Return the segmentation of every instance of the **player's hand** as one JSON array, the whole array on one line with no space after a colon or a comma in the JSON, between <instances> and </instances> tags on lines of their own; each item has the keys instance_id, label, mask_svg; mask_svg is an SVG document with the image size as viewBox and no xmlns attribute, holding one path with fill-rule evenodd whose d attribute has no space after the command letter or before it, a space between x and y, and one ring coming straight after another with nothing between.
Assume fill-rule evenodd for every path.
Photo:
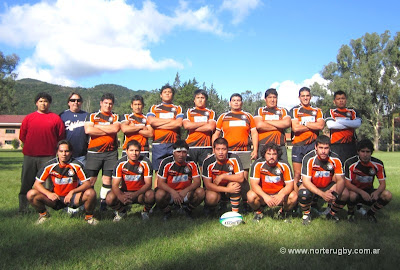
<instances>
[{"instance_id":1,"label":"player's hand","mask_svg":"<svg viewBox=\"0 0 400 270\"><path fill-rule=\"evenodd\" d=\"M187 189L183 189L183 190L178 191L178 193L181 197L182 198L184 199L187 194L188 194L188 190Z\"/></svg>"},{"instance_id":2,"label":"player's hand","mask_svg":"<svg viewBox=\"0 0 400 270\"><path fill-rule=\"evenodd\" d=\"M264 196L263 198L265 203L269 206L267 207L272 207L276 206L274 200L272 196Z\"/></svg>"},{"instance_id":3,"label":"player's hand","mask_svg":"<svg viewBox=\"0 0 400 270\"><path fill-rule=\"evenodd\" d=\"M322 196L321 196L325 201L330 203L331 202L335 201L336 197L333 195L331 190L326 190L328 191L323 192Z\"/></svg>"},{"instance_id":4,"label":"player's hand","mask_svg":"<svg viewBox=\"0 0 400 270\"><path fill-rule=\"evenodd\" d=\"M285 195L281 193L282 194L278 194L272 197L273 201L275 205L276 206L277 206L282 203L283 199L284 199Z\"/></svg>"},{"instance_id":5,"label":"player's hand","mask_svg":"<svg viewBox=\"0 0 400 270\"><path fill-rule=\"evenodd\" d=\"M53 201L60 200L59 196L55 193L51 193L47 195L48 198Z\"/></svg>"},{"instance_id":6,"label":"player's hand","mask_svg":"<svg viewBox=\"0 0 400 270\"><path fill-rule=\"evenodd\" d=\"M380 195L378 191L374 191L373 193L372 191L370 198L371 196L371 199L375 201L379 199L379 195Z\"/></svg>"},{"instance_id":7,"label":"player's hand","mask_svg":"<svg viewBox=\"0 0 400 270\"><path fill-rule=\"evenodd\" d=\"M74 192L72 190L65 196L64 200L64 204L69 204L71 201L72 195L73 197Z\"/></svg>"},{"instance_id":8,"label":"player's hand","mask_svg":"<svg viewBox=\"0 0 400 270\"><path fill-rule=\"evenodd\" d=\"M121 192L123 193L117 196L118 200L122 202L125 206L126 205L132 202L132 200L129 195L130 194L128 194L124 192Z\"/></svg>"},{"instance_id":9,"label":"player's hand","mask_svg":"<svg viewBox=\"0 0 400 270\"><path fill-rule=\"evenodd\" d=\"M251 159L253 160L257 159L257 157L258 155L256 150L253 150L251 153Z\"/></svg>"},{"instance_id":10,"label":"player's hand","mask_svg":"<svg viewBox=\"0 0 400 270\"><path fill-rule=\"evenodd\" d=\"M183 197L181 197L181 195L176 191L175 191L171 193L172 198L175 204L180 205L183 203Z\"/></svg>"},{"instance_id":11,"label":"player's hand","mask_svg":"<svg viewBox=\"0 0 400 270\"><path fill-rule=\"evenodd\" d=\"M213 181L214 184L219 185L221 183L223 176L222 174L217 176L216 177Z\"/></svg>"},{"instance_id":12,"label":"player's hand","mask_svg":"<svg viewBox=\"0 0 400 270\"><path fill-rule=\"evenodd\" d=\"M371 201L372 198L371 195L370 196L367 192L363 191L360 193L360 194L363 200L366 201Z\"/></svg>"},{"instance_id":13,"label":"player's hand","mask_svg":"<svg viewBox=\"0 0 400 270\"><path fill-rule=\"evenodd\" d=\"M230 183L227 187L228 189L228 193L235 194L240 193L241 189L241 185L240 184L236 182L234 182Z\"/></svg>"}]
</instances>

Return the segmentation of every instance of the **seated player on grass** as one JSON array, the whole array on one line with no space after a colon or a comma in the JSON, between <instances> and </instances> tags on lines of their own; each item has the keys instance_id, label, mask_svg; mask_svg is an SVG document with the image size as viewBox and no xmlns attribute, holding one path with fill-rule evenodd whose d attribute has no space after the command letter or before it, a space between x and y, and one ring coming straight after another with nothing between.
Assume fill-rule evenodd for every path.
<instances>
[{"instance_id":1,"label":"seated player on grass","mask_svg":"<svg viewBox=\"0 0 400 270\"><path fill-rule=\"evenodd\" d=\"M369 139L363 139L357 145L357 155L348 159L345 163L345 170L346 184L345 184L349 191L348 214L348 220L352 222L354 221L354 207L359 201L363 204L371 206L367 214L368 220L377 223L375 213L389 203L392 198L391 192L386 189L386 178L383 161L371 156L374 150L374 145ZM374 189L373 183L376 176L380 184L377 189Z\"/></svg>"},{"instance_id":2,"label":"seated player on grass","mask_svg":"<svg viewBox=\"0 0 400 270\"><path fill-rule=\"evenodd\" d=\"M27 198L30 203L39 213L39 218L35 224L42 224L51 217L45 207L48 206L56 210L62 209L66 207L77 208L83 204L86 212L85 219L89 225L95 225L99 222L93 216L96 200L96 193L91 186L90 182L83 169L83 165L78 161L72 158L72 145L66 140L60 140L57 145L57 157L49 161L38 173L33 188L27 194ZM47 178L51 179L54 190L52 191L45 189L44 184Z\"/></svg>"},{"instance_id":3,"label":"seated player on grass","mask_svg":"<svg viewBox=\"0 0 400 270\"><path fill-rule=\"evenodd\" d=\"M250 182L252 190L247 193L247 196L249 204L256 212L253 220L258 222L263 218L262 207L266 206L271 207L281 206L278 215L278 219L286 219L288 212L297 204L297 194L294 190L294 182L290 166L285 162L279 162L281 154L281 147L273 142L269 142L261 147L261 157L262 157L253 162L251 169Z\"/></svg>"},{"instance_id":4,"label":"seated player on grass","mask_svg":"<svg viewBox=\"0 0 400 270\"><path fill-rule=\"evenodd\" d=\"M201 181L197 166L195 162L187 160L189 147L187 143L183 140L179 140L173 144L173 155L162 160L157 175L158 184L155 197L158 208L163 211L165 221L169 219L171 215L171 206L174 205L181 207L186 213L187 217L192 218L192 210L199 205L204 199L204 189L200 188Z\"/></svg>"},{"instance_id":5,"label":"seated player on grass","mask_svg":"<svg viewBox=\"0 0 400 270\"><path fill-rule=\"evenodd\" d=\"M203 173L203 179L206 190L205 201L205 209L206 215L213 213L216 207L223 197L229 198L232 206L232 211L239 212L239 204L241 196L240 194L243 181L244 183L244 171L239 156L232 153L228 153L228 141L224 138L217 138L213 144L213 155L210 156L204 161L202 169Z\"/></svg>"},{"instance_id":6,"label":"seated player on grass","mask_svg":"<svg viewBox=\"0 0 400 270\"><path fill-rule=\"evenodd\" d=\"M149 212L155 202L154 193L152 189L152 169L150 160L141 154L141 144L135 140L130 140L126 146L126 156L125 156L118 160L116 167L114 169L112 179L112 190L107 194L106 201L107 205L117 213L112 221L117 222L124 218L127 214L127 205L137 203L145 206L141 214L143 220L149 220Z\"/></svg>"}]
</instances>

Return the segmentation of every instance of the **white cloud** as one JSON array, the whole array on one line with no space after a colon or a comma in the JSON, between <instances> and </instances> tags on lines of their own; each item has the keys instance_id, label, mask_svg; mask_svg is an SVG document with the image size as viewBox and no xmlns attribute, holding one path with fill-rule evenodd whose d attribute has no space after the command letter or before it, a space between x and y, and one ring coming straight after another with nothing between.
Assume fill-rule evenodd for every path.
<instances>
[{"instance_id":1,"label":"white cloud","mask_svg":"<svg viewBox=\"0 0 400 270\"><path fill-rule=\"evenodd\" d=\"M224 0L221 6L220 10L227 10L231 12L233 16L232 23L236 25L243 21L249 14L251 10L255 9L256 8L261 5L261 1L259 0Z\"/></svg>"},{"instance_id":2,"label":"white cloud","mask_svg":"<svg viewBox=\"0 0 400 270\"><path fill-rule=\"evenodd\" d=\"M167 57L159 60L153 58L149 46L162 42L164 37L177 28L211 33L217 35L224 36L223 26L219 22L210 7L203 6L195 10L188 8L187 2L181 1L179 5L171 15L160 14L155 3L148 0L144 1L141 9L123 0L67 0L45 1L31 5L27 4L10 7L0 16L0 42L12 46L28 48L34 48L34 54L23 61L18 67L19 79L28 77L56 83L62 81L69 85L73 85L75 79L108 71L116 71L126 69L144 69L153 70L169 68L183 68L183 64Z\"/></svg>"},{"instance_id":3,"label":"white cloud","mask_svg":"<svg viewBox=\"0 0 400 270\"><path fill-rule=\"evenodd\" d=\"M327 86L328 81L324 79L318 74L314 74L310 79L306 79L301 83L295 83L294 81L288 80L281 82L274 82L270 87L277 89L278 95L278 106L283 107L289 110L300 103L298 97L298 92L300 88L305 86L310 87L316 82L322 85Z\"/></svg>"}]
</instances>

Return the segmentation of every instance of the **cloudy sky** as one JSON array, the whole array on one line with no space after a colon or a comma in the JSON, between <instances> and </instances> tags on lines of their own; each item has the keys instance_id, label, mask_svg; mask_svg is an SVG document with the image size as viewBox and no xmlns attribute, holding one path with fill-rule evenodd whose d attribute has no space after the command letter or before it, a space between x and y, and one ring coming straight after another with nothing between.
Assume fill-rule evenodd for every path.
<instances>
[{"instance_id":1,"label":"cloudy sky","mask_svg":"<svg viewBox=\"0 0 400 270\"><path fill-rule=\"evenodd\" d=\"M18 78L33 78L60 85L90 87L104 83L120 84L134 90L150 90L159 88L167 82L172 83L178 71L182 81L194 78L209 87L212 83L215 89L226 98L235 92L250 90L255 93L274 86L278 89L280 105L288 108L298 103L297 92L300 87L323 81L319 74L323 67L335 59L340 46L367 33L376 32L380 34L389 29L393 36L400 28L398 13L400 5L399 1L345 0L311 0L307 1L289 0L285 1L271 0L195 0L191 1L175 0L147 0L143 1L123 0L69 0L15 1L7 0L0 4L0 50L5 54L16 53L21 59L17 70Z\"/></svg>"}]
</instances>

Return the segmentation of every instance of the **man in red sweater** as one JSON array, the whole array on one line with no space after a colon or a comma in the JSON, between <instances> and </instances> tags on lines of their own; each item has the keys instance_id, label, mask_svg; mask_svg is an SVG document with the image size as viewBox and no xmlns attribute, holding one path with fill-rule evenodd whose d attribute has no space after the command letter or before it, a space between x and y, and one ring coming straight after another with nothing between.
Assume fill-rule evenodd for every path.
<instances>
[{"instance_id":1,"label":"man in red sweater","mask_svg":"<svg viewBox=\"0 0 400 270\"><path fill-rule=\"evenodd\" d=\"M27 210L28 204L26 194L32 187L35 181L35 177L39 170L43 167L46 162L55 157L57 144L59 140L64 139L65 133L65 129L62 119L56 114L49 111L50 105L52 101L52 98L48 93L42 92L35 97L35 103L37 107L37 111L30 114L25 117L21 126L19 139L24 143L23 150L24 157L21 175L21 187L19 195L19 212L24 214Z\"/></svg>"}]
</instances>

